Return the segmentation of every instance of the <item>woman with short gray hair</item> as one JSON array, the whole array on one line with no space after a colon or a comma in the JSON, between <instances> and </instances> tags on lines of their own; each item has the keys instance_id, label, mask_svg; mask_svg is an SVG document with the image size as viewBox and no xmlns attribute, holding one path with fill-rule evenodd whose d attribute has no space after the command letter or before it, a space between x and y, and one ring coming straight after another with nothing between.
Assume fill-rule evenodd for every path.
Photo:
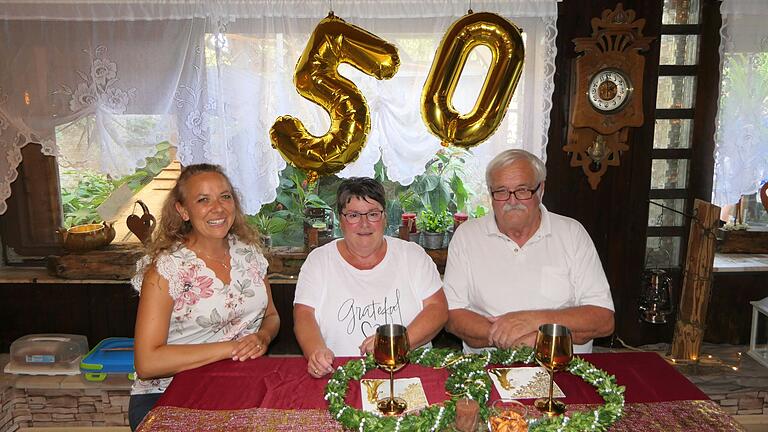
<instances>
[{"instance_id":1,"label":"woman with short gray hair","mask_svg":"<svg viewBox=\"0 0 768 432\"><path fill-rule=\"evenodd\" d=\"M364 355L373 351L373 341L376 328L380 325L393 323L407 326L410 346L414 348L428 343L443 327L447 319L447 304L439 274L433 261L418 244L383 235L386 225L386 201L384 187L372 178L350 178L342 182L337 191L337 207L343 238L327 244L312 251L302 266L297 283L294 305L294 329L297 340L308 362L308 373L317 379L332 372L335 357Z\"/></svg>"}]
</instances>

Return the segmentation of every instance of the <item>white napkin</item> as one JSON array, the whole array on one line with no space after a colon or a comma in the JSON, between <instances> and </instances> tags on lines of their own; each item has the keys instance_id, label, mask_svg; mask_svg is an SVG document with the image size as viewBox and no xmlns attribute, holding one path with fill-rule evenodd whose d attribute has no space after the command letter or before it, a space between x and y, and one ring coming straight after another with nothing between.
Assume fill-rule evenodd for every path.
<instances>
[{"instance_id":1,"label":"white napkin","mask_svg":"<svg viewBox=\"0 0 768 432\"><path fill-rule=\"evenodd\" d=\"M489 369L489 375L493 383L502 399L522 399L548 397L549 387L549 374L544 368L538 367L522 367L518 368L499 368ZM495 370L501 373L506 372L506 378L509 385L509 389L505 389L502 385L499 377L491 370ZM562 399L565 395L555 382L553 392L553 397Z\"/></svg>"},{"instance_id":2,"label":"white napkin","mask_svg":"<svg viewBox=\"0 0 768 432\"><path fill-rule=\"evenodd\" d=\"M420 379L416 378L394 379L394 391L395 397L399 397L405 400L407 404L407 408L405 412L419 410L428 406L428 402L422 385ZM361 389L362 409L369 412L378 412L377 405L378 400L389 397L390 388L388 379L362 379L360 382Z\"/></svg>"}]
</instances>

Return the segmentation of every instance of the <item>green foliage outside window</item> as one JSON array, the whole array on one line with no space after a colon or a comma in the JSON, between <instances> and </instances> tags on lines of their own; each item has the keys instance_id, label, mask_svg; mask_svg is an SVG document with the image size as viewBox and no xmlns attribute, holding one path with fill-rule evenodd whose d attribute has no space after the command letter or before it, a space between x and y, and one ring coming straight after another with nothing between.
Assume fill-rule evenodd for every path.
<instances>
[{"instance_id":1,"label":"green foliage outside window","mask_svg":"<svg viewBox=\"0 0 768 432\"><path fill-rule=\"evenodd\" d=\"M63 173L65 175L77 175L80 177L75 187L71 188L63 188L61 192L61 197L64 216L64 223L65 229L75 225L99 222L100 218L95 209L114 191L115 187L114 183L108 179L105 175L90 171L82 172L68 170Z\"/></svg>"},{"instance_id":2,"label":"green foliage outside window","mask_svg":"<svg viewBox=\"0 0 768 432\"><path fill-rule=\"evenodd\" d=\"M75 225L100 222L101 219L96 210L110 195L114 190L125 184L135 193L148 183L170 163L169 153L170 145L166 140L156 146L157 151L155 155L146 159L146 166L135 171L135 173L118 179L113 179L107 175L92 171L66 170L62 171L62 177L77 178L75 185L61 188L61 198L64 220L64 227L69 228Z\"/></svg>"}]
</instances>

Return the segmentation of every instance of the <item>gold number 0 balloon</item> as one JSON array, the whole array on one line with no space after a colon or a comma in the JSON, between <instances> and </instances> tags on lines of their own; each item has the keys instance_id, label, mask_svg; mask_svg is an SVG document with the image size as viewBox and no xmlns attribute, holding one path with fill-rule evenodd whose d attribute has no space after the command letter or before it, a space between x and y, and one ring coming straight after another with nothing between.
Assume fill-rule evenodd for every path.
<instances>
[{"instance_id":1,"label":"gold number 0 balloon","mask_svg":"<svg viewBox=\"0 0 768 432\"><path fill-rule=\"evenodd\" d=\"M471 148L490 137L502 121L521 75L524 61L524 47L520 31L515 25L495 13L469 13L451 25L440 43L422 92L422 118L432 133L441 138L443 146L452 145ZM461 116L453 107L452 98L470 51L478 45L486 45L492 52L492 62L476 103L471 112Z\"/></svg>"},{"instance_id":2,"label":"gold number 0 balloon","mask_svg":"<svg viewBox=\"0 0 768 432\"><path fill-rule=\"evenodd\" d=\"M348 63L365 73L380 79L388 79L395 75L399 67L400 61L395 47L367 31L330 14L316 26L296 66L294 77L294 83L300 95L324 108L331 116L331 126L327 133L318 137L310 134L299 119L289 116L280 116L270 130L271 145L278 150L284 158L297 167L307 171L309 180L314 181L318 175L334 174L358 157L365 143L370 127L369 111L363 95L352 82L338 74L337 68L341 62Z\"/></svg>"}]
</instances>

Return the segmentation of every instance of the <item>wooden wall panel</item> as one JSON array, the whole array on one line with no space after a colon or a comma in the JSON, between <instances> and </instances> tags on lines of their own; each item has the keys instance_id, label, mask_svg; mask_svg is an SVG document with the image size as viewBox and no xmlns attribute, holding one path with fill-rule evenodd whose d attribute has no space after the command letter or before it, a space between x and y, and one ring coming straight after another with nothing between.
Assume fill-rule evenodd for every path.
<instances>
[{"instance_id":1,"label":"wooden wall panel","mask_svg":"<svg viewBox=\"0 0 768 432\"><path fill-rule=\"evenodd\" d=\"M27 334L42 333L69 333L86 335L91 348L103 338L115 336L132 337L134 328L138 298L129 284L0 284L0 303L2 310L0 321L0 352L8 352L11 343L17 338Z\"/></svg>"},{"instance_id":2,"label":"wooden wall panel","mask_svg":"<svg viewBox=\"0 0 768 432\"><path fill-rule=\"evenodd\" d=\"M631 150L622 154L620 167L609 167L597 190L591 189L580 167L569 167L570 156L562 150L566 140L570 104L571 76L575 55L572 39L591 35L590 19L600 16L604 9L614 9L618 1L565 1L559 4L556 71L547 157L548 174L544 203L551 211L571 217L581 222L592 237L599 254L611 286L616 310L616 333L629 343L636 343L663 338L664 329L658 327L644 328L638 324L637 302L645 251L645 236L648 216L648 198L653 137L653 123L658 72L659 41L662 1L623 1L624 9L634 9L637 17L647 20L642 34L656 38L646 54L643 99L645 122L642 127L633 129L628 142Z\"/></svg>"}]
</instances>

